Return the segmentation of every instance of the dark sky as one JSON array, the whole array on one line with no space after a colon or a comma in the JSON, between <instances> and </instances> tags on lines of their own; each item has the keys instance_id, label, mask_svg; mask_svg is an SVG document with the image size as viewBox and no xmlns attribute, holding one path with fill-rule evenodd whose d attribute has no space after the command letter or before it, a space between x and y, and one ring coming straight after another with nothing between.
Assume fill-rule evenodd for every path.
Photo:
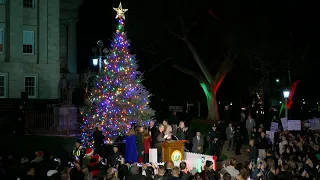
<instances>
[{"instance_id":1,"label":"dark sky","mask_svg":"<svg viewBox=\"0 0 320 180\"><path fill-rule=\"evenodd\" d=\"M172 101L204 100L204 95L200 88L199 84L195 79L172 68L173 63L201 72L185 45L178 39L168 32L180 33L180 16L184 21L185 27L197 21L196 25L190 31L189 38L197 48L198 52L212 72L214 74L226 50L231 48L239 57L235 66L227 77L218 93L220 99L227 99L231 101L240 96L246 97L249 85L253 85L260 78L260 72L251 70L250 65L254 50L258 53L260 57L271 59L272 67L281 61L290 60L293 81L300 78L303 82L299 88L299 94L308 98L314 98L320 89L313 80L320 78L317 72L319 66L319 21L316 9L316 4L298 3L298 1L282 1L278 0L262 1L235 1L226 0L222 1L202 0L192 1L174 0L158 0L148 1L137 0L133 1L122 1L123 7L129 9L126 15L126 24L128 37L131 41L131 53L136 54L139 61L140 71L145 72L144 83L154 96L156 102L163 98ZM78 35L78 51L79 71L83 72L88 66L92 66L90 60L93 54L91 50L99 39L104 41L105 47L109 47L109 43L115 29L116 20L114 19L116 14L112 7L118 7L120 1L110 0L85 0L79 10ZM285 83L288 78L286 69L282 69L271 73L270 78L281 78ZM309 50L304 61L300 61L307 43L309 46ZM172 58L151 71L147 71L168 57ZM212 11L216 17L211 16L208 10Z\"/></svg>"}]
</instances>

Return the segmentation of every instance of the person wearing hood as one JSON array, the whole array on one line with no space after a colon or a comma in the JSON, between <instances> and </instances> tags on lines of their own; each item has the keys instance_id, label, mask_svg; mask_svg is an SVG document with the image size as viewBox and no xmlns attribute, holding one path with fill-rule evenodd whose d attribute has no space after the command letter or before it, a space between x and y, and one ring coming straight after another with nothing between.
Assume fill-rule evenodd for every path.
<instances>
[{"instance_id":1,"label":"person wearing hood","mask_svg":"<svg viewBox=\"0 0 320 180\"><path fill-rule=\"evenodd\" d=\"M60 180L61 178L60 173L58 171L59 165L60 167L59 161L56 160L50 163L52 164L49 165L49 169L50 169L47 173L47 179L50 180Z\"/></svg>"}]
</instances>

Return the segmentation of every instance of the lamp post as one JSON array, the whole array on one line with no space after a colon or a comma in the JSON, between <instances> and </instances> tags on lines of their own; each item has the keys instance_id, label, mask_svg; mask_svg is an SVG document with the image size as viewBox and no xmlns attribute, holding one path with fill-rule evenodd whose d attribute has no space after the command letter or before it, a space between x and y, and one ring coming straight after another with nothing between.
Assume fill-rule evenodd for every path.
<instances>
[{"instance_id":1,"label":"lamp post","mask_svg":"<svg viewBox=\"0 0 320 180\"><path fill-rule=\"evenodd\" d=\"M94 66L97 66L98 64L99 68L99 72L101 72L102 68L102 53L103 41L101 40L100 39L97 43L99 50L99 56L98 60L97 58L92 59L92 62ZM93 53L96 58L98 51L98 50L95 46L92 50ZM107 53L107 50L105 49L104 48L103 52Z\"/></svg>"},{"instance_id":2,"label":"lamp post","mask_svg":"<svg viewBox=\"0 0 320 180\"><path fill-rule=\"evenodd\" d=\"M288 121L288 98L290 94L290 91L289 90L285 90L284 89L283 94L285 101L285 116L287 119Z\"/></svg>"}]
</instances>

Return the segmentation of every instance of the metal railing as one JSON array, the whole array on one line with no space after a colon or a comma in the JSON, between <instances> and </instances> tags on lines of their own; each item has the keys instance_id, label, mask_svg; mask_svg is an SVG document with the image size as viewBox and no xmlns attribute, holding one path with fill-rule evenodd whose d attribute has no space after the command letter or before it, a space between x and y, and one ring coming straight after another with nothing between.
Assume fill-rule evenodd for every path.
<instances>
[{"instance_id":1,"label":"metal railing","mask_svg":"<svg viewBox=\"0 0 320 180\"><path fill-rule=\"evenodd\" d=\"M26 116L26 127L27 133L39 135L65 135L67 136L80 134L80 130L77 117L73 117L69 115L65 116L56 116L52 113L27 113Z\"/></svg>"}]
</instances>

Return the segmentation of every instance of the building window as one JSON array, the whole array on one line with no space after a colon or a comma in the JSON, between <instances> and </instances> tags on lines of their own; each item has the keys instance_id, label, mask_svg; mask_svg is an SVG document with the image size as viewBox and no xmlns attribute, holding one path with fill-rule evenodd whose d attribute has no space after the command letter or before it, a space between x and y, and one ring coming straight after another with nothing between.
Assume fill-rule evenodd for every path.
<instances>
[{"instance_id":1,"label":"building window","mask_svg":"<svg viewBox=\"0 0 320 180\"><path fill-rule=\"evenodd\" d=\"M6 98L7 96L7 87L8 83L7 78L7 73L0 73L0 98Z\"/></svg>"},{"instance_id":2,"label":"building window","mask_svg":"<svg viewBox=\"0 0 320 180\"><path fill-rule=\"evenodd\" d=\"M26 8L34 8L34 0L23 0L23 7Z\"/></svg>"},{"instance_id":3,"label":"building window","mask_svg":"<svg viewBox=\"0 0 320 180\"><path fill-rule=\"evenodd\" d=\"M24 89L27 94L28 94L28 98L36 98L37 94L37 76L25 76L24 79Z\"/></svg>"},{"instance_id":4,"label":"building window","mask_svg":"<svg viewBox=\"0 0 320 180\"><path fill-rule=\"evenodd\" d=\"M3 53L4 51L4 30L2 29L0 29L0 53Z\"/></svg>"},{"instance_id":5,"label":"building window","mask_svg":"<svg viewBox=\"0 0 320 180\"><path fill-rule=\"evenodd\" d=\"M34 54L34 31L23 31L23 54Z\"/></svg>"}]
</instances>

